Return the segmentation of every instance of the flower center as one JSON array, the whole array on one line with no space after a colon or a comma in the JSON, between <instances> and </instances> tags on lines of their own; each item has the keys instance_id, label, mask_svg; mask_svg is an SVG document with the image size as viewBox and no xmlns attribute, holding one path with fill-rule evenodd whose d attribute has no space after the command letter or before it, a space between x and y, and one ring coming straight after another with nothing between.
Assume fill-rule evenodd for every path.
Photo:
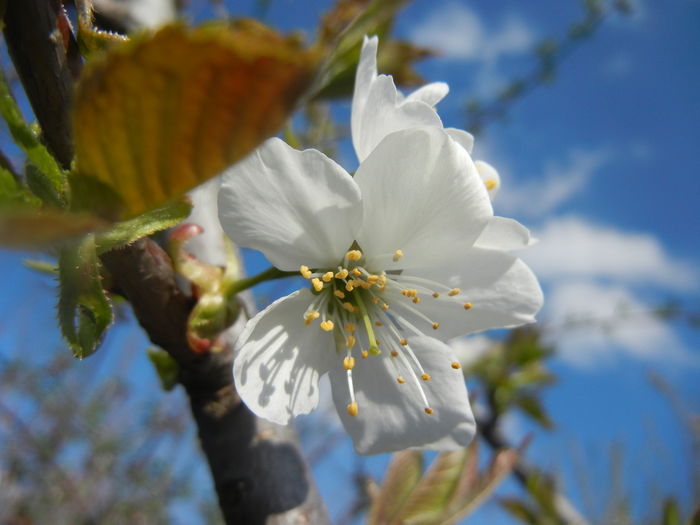
<instances>
[{"instance_id":1,"label":"flower center","mask_svg":"<svg viewBox=\"0 0 700 525\"><path fill-rule=\"evenodd\" d=\"M301 275L310 281L312 293L316 296L305 313L303 319L304 324L310 326L319 318L320 329L334 333L337 351L342 358L347 377L349 400L347 411L352 416L357 416L359 409L353 384L354 354L363 359L376 356L389 359L389 364L399 385L409 383L407 388L415 388L423 403L423 410L428 415L434 413L423 385L432 378L423 368L410 343L412 338L440 328L440 323L424 313L420 304L423 299L446 301L463 310L470 310L473 303L464 301L461 291L427 279L405 275L400 271L370 271L365 266L365 259L360 249L350 249L336 269L312 270L303 264L300 268ZM405 255L400 248L393 253L376 259L397 262ZM453 361L451 368L459 368L459 363Z\"/></svg>"}]
</instances>

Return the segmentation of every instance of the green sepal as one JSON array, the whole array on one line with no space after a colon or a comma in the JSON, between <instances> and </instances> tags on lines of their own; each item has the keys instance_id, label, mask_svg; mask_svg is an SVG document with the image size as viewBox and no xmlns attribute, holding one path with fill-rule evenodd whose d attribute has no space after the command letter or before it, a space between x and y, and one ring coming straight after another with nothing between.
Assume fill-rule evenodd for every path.
<instances>
[{"instance_id":1,"label":"green sepal","mask_svg":"<svg viewBox=\"0 0 700 525\"><path fill-rule=\"evenodd\" d=\"M113 320L113 314L110 302L103 288L100 273L100 264L97 256L94 235L90 233L78 242L69 244L61 249L59 257L59 292L58 315L61 332L76 357L81 359L90 355L97 350L107 329Z\"/></svg>"},{"instance_id":2,"label":"green sepal","mask_svg":"<svg viewBox=\"0 0 700 525\"><path fill-rule=\"evenodd\" d=\"M161 383L162 388L166 391L170 391L178 384L179 371L179 367L176 361L165 351L159 348L154 347L148 349L147 355L153 365Z\"/></svg>"},{"instance_id":3,"label":"green sepal","mask_svg":"<svg viewBox=\"0 0 700 525\"><path fill-rule=\"evenodd\" d=\"M3 74L0 71L0 114L6 122L14 141L24 152L29 163L39 171L30 175L35 179L42 178L41 184L38 180L34 181L35 186L41 189L43 195L37 195L47 202L64 206L67 202L67 189L66 176L55 159L41 142L35 130L25 122L20 110L10 91Z\"/></svg>"},{"instance_id":4,"label":"green sepal","mask_svg":"<svg viewBox=\"0 0 700 525\"><path fill-rule=\"evenodd\" d=\"M108 230L96 235L95 242L98 255L119 247L132 243L141 238L172 227L188 217L193 205L185 199L181 199L160 208L150 211L131 219L116 223Z\"/></svg>"}]
</instances>

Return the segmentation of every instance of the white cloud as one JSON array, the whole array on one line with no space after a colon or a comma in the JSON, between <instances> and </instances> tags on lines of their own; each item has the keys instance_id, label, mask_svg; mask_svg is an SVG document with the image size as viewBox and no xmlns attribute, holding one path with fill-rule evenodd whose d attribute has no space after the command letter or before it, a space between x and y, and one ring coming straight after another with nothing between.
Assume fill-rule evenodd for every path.
<instances>
[{"instance_id":1,"label":"white cloud","mask_svg":"<svg viewBox=\"0 0 700 525\"><path fill-rule=\"evenodd\" d=\"M430 13L420 25L415 26L411 32L411 40L419 44L441 51L446 58L466 61L470 60L492 62L505 55L522 53L532 48L535 38L532 30L522 19L513 15L508 16L497 28L487 28L473 10L457 2L445 2Z\"/></svg>"},{"instance_id":2,"label":"white cloud","mask_svg":"<svg viewBox=\"0 0 700 525\"><path fill-rule=\"evenodd\" d=\"M662 363L698 365L698 359L687 350L669 325L654 315L646 305L625 288L617 286L603 285L588 281L575 281L555 285L547 296L547 313L546 338L556 345L560 357L575 367L587 369L598 368L603 364L611 362L618 356Z\"/></svg>"},{"instance_id":3,"label":"white cloud","mask_svg":"<svg viewBox=\"0 0 700 525\"><path fill-rule=\"evenodd\" d=\"M675 259L667 253L659 241L650 234L626 232L592 224L580 218L570 217L551 219L541 230L534 232L539 242L521 254L523 258L543 281L570 279L600 279L632 285L655 285L680 290L696 287L698 283L698 276L691 265Z\"/></svg>"},{"instance_id":4,"label":"white cloud","mask_svg":"<svg viewBox=\"0 0 700 525\"><path fill-rule=\"evenodd\" d=\"M517 215L529 217L539 217L547 215L585 188L598 169L609 160L611 156L607 150L595 150L589 151L575 150L569 154L568 158L564 164L551 164L545 171L542 177L525 183L514 183L508 180L504 181L496 206L498 212L508 215Z\"/></svg>"}]
</instances>

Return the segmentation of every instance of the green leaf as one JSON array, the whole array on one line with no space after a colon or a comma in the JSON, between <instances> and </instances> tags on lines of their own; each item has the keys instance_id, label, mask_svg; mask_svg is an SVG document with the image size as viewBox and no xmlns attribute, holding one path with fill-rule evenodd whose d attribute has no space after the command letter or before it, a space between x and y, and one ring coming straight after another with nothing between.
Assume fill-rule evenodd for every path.
<instances>
[{"instance_id":1,"label":"green leaf","mask_svg":"<svg viewBox=\"0 0 700 525\"><path fill-rule=\"evenodd\" d=\"M24 207L22 206L37 207L40 205L40 201L15 180L14 176L4 167L0 166L0 206L13 206Z\"/></svg>"},{"instance_id":2,"label":"green leaf","mask_svg":"<svg viewBox=\"0 0 700 525\"><path fill-rule=\"evenodd\" d=\"M522 394L515 399L515 405L517 406L526 414L545 429L549 429L553 428L553 423L547 414L539 398L534 395Z\"/></svg>"},{"instance_id":3,"label":"green leaf","mask_svg":"<svg viewBox=\"0 0 700 525\"><path fill-rule=\"evenodd\" d=\"M677 502L670 498L665 500L663 510L662 525L681 525L681 520L680 513Z\"/></svg>"},{"instance_id":4,"label":"green leaf","mask_svg":"<svg viewBox=\"0 0 700 525\"><path fill-rule=\"evenodd\" d=\"M170 391L178 384L179 371L179 367L176 361L165 351L159 348L148 348L148 357L155 369L160 379L162 388L166 391Z\"/></svg>"},{"instance_id":5,"label":"green leaf","mask_svg":"<svg viewBox=\"0 0 700 525\"><path fill-rule=\"evenodd\" d=\"M110 303L102 287L94 236L90 234L86 236L78 243L70 244L61 250L59 258L59 281L60 287L58 308L59 324L63 335L76 357L81 359L94 353L99 346L106 331L113 319L113 315Z\"/></svg>"},{"instance_id":6,"label":"green leaf","mask_svg":"<svg viewBox=\"0 0 700 525\"><path fill-rule=\"evenodd\" d=\"M141 238L174 226L188 217L192 207L191 203L185 200L180 200L138 216L132 219L114 224L109 230L96 235L95 244L99 255L113 249L132 243Z\"/></svg>"},{"instance_id":7,"label":"green leaf","mask_svg":"<svg viewBox=\"0 0 700 525\"><path fill-rule=\"evenodd\" d=\"M373 502L369 512L368 524L382 524L391 522L401 509L418 483L422 473L422 454L417 451L404 451L394 454L391 462L388 467L380 490Z\"/></svg>"},{"instance_id":8,"label":"green leaf","mask_svg":"<svg viewBox=\"0 0 700 525\"><path fill-rule=\"evenodd\" d=\"M468 449L441 453L435 459L428 470L412 493L409 500L399 514L399 521L408 524L430 523L435 522L440 518L456 487L465 465L468 454Z\"/></svg>"},{"instance_id":9,"label":"green leaf","mask_svg":"<svg viewBox=\"0 0 700 525\"><path fill-rule=\"evenodd\" d=\"M38 171L39 175L47 190L44 196L45 200L52 204L61 206L66 203L66 193L67 189L66 176L54 158L40 141L38 137L31 127L27 125L7 85L4 75L0 72L0 113L7 124L10 132L15 142L24 152L28 160Z\"/></svg>"}]
</instances>

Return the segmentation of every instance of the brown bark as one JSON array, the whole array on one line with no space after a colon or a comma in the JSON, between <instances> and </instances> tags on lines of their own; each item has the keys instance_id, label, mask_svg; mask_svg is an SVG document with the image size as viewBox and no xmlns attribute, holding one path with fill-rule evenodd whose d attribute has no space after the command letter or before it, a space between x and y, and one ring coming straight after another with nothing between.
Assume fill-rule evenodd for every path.
<instances>
[{"instance_id":1,"label":"brown bark","mask_svg":"<svg viewBox=\"0 0 700 525\"><path fill-rule=\"evenodd\" d=\"M129 246L107 253L101 258L118 287L130 301L137 318L153 342L168 352L180 365L180 382L186 390L202 447L211 469L222 512L228 524L326 524L328 520L302 455L293 429L271 424L257 418L240 402L233 387L231 369L233 354L230 344L223 353L197 355L190 350L185 339L185 325L192 303L178 288L169 258L158 245L146 238ZM70 109L74 79L80 68L71 34L57 30L63 19L59 0L9 0L5 14L5 38L11 56L43 133L47 145L64 167L69 167L73 156ZM231 343L240 329L241 322L230 329L224 337Z\"/></svg>"}]
</instances>

